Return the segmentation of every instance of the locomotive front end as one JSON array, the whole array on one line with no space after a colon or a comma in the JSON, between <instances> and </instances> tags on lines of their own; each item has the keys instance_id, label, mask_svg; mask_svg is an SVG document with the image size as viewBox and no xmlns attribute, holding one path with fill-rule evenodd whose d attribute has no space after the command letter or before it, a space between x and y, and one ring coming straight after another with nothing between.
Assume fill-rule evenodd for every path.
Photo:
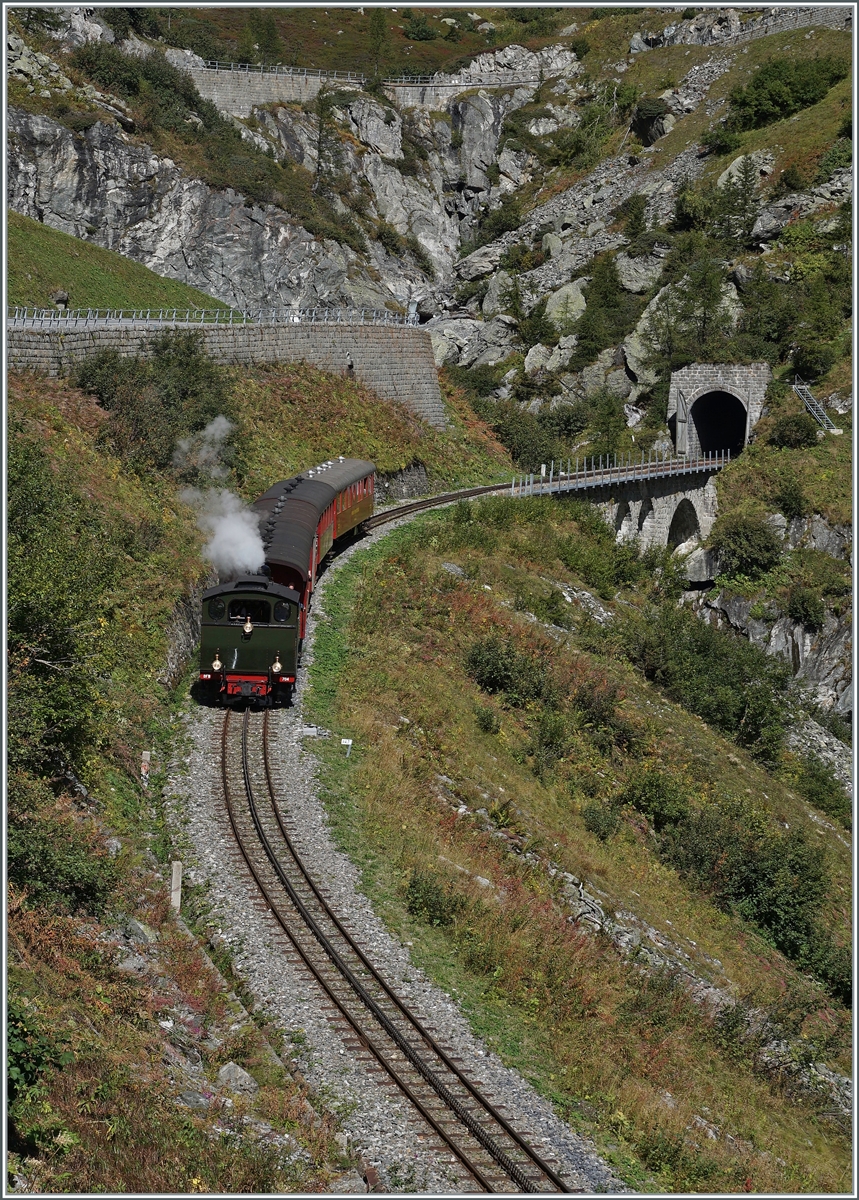
<instances>
[{"instance_id":1,"label":"locomotive front end","mask_svg":"<svg viewBox=\"0 0 859 1200\"><path fill-rule=\"evenodd\" d=\"M300 597L296 591L275 583L265 575L244 576L209 589L203 595L200 672L199 676L202 693L213 703L237 704L243 701L266 707L289 701L296 680Z\"/></svg>"}]
</instances>

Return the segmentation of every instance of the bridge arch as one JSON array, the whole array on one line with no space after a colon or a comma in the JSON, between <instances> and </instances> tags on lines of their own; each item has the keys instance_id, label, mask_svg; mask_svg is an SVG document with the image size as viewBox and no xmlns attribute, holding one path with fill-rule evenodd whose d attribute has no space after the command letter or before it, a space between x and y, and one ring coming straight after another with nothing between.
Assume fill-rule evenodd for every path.
<instances>
[{"instance_id":1,"label":"bridge arch","mask_svg":"<svg viewBox=\"0 0 859 1200\"><path fill-rule=\"evenodd\" d=\"M696 541L700 539L700 522L695 506L689 498L683 497L676 508L672 517L667 536L667 545L672 551L690 541Z\"/></svg>"}]
</instances>

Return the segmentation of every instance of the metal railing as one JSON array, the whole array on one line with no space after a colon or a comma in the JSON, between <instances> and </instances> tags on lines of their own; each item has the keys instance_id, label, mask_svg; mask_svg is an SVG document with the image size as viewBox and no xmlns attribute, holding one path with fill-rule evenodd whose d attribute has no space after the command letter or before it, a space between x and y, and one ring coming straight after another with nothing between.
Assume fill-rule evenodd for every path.
<instances>
[{"instance_id":1,"label":"metal railing","mask_svg":"<svg viewBox=\"0 0 859 1200\"><path fill-rule=\"evenodd\" d=\"M792 386L798 397L803 400L806 409L822 428L835 434L841 434L843 431L835 426L820 403L814 396L810 388L799 376L795 376L795 380Z\"/></svg>"},{"instance_id":2,"label":"metal railing","mask_svg":"<svg viewBox=\"0 0 859 1200\"><path fill-rule=\"evenodd\" d=\"M303 67L293 67L276 64L271 65L234 63L212 60L206 61L203 68L198 67L193 69L249 75L262 75L285 76L300 79L330 79L335 82L354 83L362 87L372 78L363 73ZM450 75L439 73L432 75L412 75L404 73L395 77L386 77L380 80L383 86L451 86L462 87L481 86L540 85L539 77L525 78L513 71L499 71L486 76Z\"/></svg>"},{"instance_id":3,"label":"metal railing","mask_svg":"<svg viewBox=\"0 0 859 1200\"><path fill-rule=\"evenodd\" d=\"M279 308L251 310L207 309L80 309L71 310L37 309L10 306L7 310L7 327L41 328L134 325L146 325L175 327L313 323L417 327L420 322L417 314L402 314L385 310L331 308L297 309Z\"/></svg>"},{"instance_id":4,"label":"metal railing","mask_svg":"<svg viewBox=\"0 0 859 1200\"><path fill-rule=\"evenodd\" d=\"M707 452L695 458L665 454L652 450L646 454L642 450L640 459L633 455L596 456L551 464L548 474L532 473L514 478L510 486L510 496L518 498L623 484L686 474L712 473L726 467L731 461L731 450Z\"/></svg>"}]
</instances>

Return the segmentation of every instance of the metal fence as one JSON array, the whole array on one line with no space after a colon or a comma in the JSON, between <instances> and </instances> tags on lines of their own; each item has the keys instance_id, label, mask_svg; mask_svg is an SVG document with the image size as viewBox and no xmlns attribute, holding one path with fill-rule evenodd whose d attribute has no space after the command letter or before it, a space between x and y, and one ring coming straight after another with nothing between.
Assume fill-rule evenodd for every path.
<instances>
[{"instance_id":1,"label":"metal fence","mask_svg":"<svg viewBox=\"0 0 859 1200\"><path fill-rule=\"evenodd\" d=\"M552 462L548 470L544 467L541 474L532 473L514 478L510 487L510 497L520 497L549 494L613 485L617 485L686 474L711 473L720 470L732 460L730 450L707 452L696 458L689 458L652 450L646 454L642 450L640 458L632 455L596 456L590 458Z\"/></svg>"},{"instance_id":2,"label":"metal fence","mask_svg":"<svg viewBox=\"0 0 859 1200\"><path fill-rule=\"evenodd\" d=\"M70 328L94 326L148 325L173 327L294 324L311 323L417 327L420 322L417 314L403 314L382 310L332 308L296 309L280 308L250 310L166 309L83 309L67 310L8 307L7 312L7 327Z\"/></svg>"},{"instance_id":3,"label":"metal fence","mask_svg":"<svg viewBox=\"0 0 859 1200\"><path fill-rule=\"evenodd\" d=\"M371 78L360 72L342 71L289 66L233 63L212 60L205 62L203 70L232 73L243 75L262 75L283 76L300 79L329 79L337 83L353 83L363 88ZM493 73L485 78L478 77L437 74L433 75L404 74L394 77L386 77L380 81L383 86L416 86L453 87L529 85L537 86L541 82L539 77L525 78L512 71Z\"/></svg>"}]
</instances>

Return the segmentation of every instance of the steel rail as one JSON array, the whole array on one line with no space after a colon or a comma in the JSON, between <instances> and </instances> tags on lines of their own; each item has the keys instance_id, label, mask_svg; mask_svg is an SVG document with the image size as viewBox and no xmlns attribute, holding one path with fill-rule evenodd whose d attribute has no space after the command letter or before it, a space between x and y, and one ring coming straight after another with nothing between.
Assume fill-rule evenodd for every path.
<instances>
[{"instance_id":1,"label":"steel rail","mask_svg":"<svg viewBox=\"0 0 859 1200\"><path fill-rule=\"evenodd\" d=\"M287 877L262 826L253 791L248 760L247 739L249 715L245 712L242 733L242 768L250 814L257 836L270 863L298 914L330 960L384 1031L420 1075L494 1161L526 1192L537 1192L541 1190L488 1134L432 1068L428 1066L391 1021L331 944ZM455 1143L399 1074L343 1004L289 928L255 866L240 834L232 802L227 774L227 730L230 716L226 713L222 741L222 771L230 821L239 847L253 877L279 923L289 937L307 967L367 1047L466 1168L488 1192L495 1190L484 1174ZM524 1143L523 1147L534 1165L564 1192L570 1191L547 1165ZM491 1116L491 1108L454 1066L456 1081L465 1085ZM432 1039L413 1017L414 1028L429 1044ZM501 1117L500 1125L507 1134L506 1122ZM517 1145L521 1139L511 1130ZM309 879L301 864L302 875Z\"/></svg>"},{"instance_id":2,"label":"steel rail","mask_svg":"<svg viewBox=\"0 0 859 1200\"><path fill-rule=\"evenodd\" d=\"M543 495L558 495L571 493L593 487L608 486L660 478L720 470L728 462L717 459L700 458L685 460L673 459L641 465L636 464L627 468L609 468L591 471L579 477L571 474L564 481L556 480L535 490L514 492L513 499L528 498ZM477 486L476 487L438 495L375 513L363 524L368 531L421 511L485 495L511 492L511 483Z\"/></svg>"},{"instance_id":3,"label":"steel rail","mask_svg":"<svg viewBox=\"0 0 859 1200\"><path fill-rule=\"evenodd\" d=\"M405 1081L403 1081L384 1053L358 1023L333 990L307 952L290 928L280 911L277 900L263 881L240 832L231 797L227 773L227 736L230 714L228 709L224 718L222 737L222 780L228 815L234 838L255 883L268 904L269 909L301 958L306 968L354 1031L360 1042L370 1051L392 1080L403 1092L434 1131L487 1192L492 1192L492 1187L473 1166ZM243 776L245 772L244 753L243 749Z\"/></svg>"},{"instance_id":4,"label":"steel rail","mask_svg":"<svg viewBox=\"0 0 859 1200\"><path fill-rule=\"evenodd\" d=\"M268 728L269 712L265 709L263 717L263 752L265 773L273 812L285 844L295 864L326 916L386 996L394 1004L446 1067L493 1118L510 1138L518 1145L561 1192L569 1191L563 1181L534 1151L525 1140L463 1074L429 1032L381 976L339 920L307 871L284 825L280 811L275 801L275 790L271 774L268 750Z\"/></svg>"}]
</instances>

